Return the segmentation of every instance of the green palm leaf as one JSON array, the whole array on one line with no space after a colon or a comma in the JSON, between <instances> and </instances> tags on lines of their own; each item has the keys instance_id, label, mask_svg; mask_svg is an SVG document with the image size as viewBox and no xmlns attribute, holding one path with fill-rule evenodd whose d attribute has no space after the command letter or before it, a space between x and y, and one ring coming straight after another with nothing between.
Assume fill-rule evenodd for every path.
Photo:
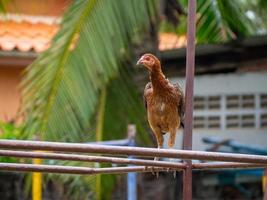
<instances>
[{"instance_id":1,"label":"green palm leaf","mask_svg":"<svg viewBox=\"0 0 267 200\"><path fill-rule=\"evenodd\" d=\"M142 28L148 27L148 19L147 10L153 8L153 1L131 0L116 1L102 0L98 1L94 0L86 1L79 0L74 2L64 16L62 21L60 30L53 40L51 48L41 55L27 70L22 84L23 90L23 110L27 115L24 133L31 134L39 133L43 134L43 139L68 141L86 141L90 138L81 133L89 127L93 114L95 113L98 100L99 90L102 86L108 83L110 79L118 74L120 60L124 59L125 53L133 36Z\"/></svg>"},{"instance_id":2,"label":"green palm leaf","mask_svg":"<svg viewBox=\"0 0 267 200\"><path fill-rule=\"evenodd\" d=\"M22 83L23 95L23 106L22 111L27 115L23 132L27 138L35 134L41 134L43 140L49 140L79 142L87 142L95 139L95 129L97 109L100 90L104 87L108 88L103 128L103 139L120 139L126 136L126 124L130 122L138 124L138 131L144 131L143 125L144 111L137 93L131 89L135 86L131 84L132 76L131 65L122 64L129 56L128 51L131 41L138 39L140 34L147 29L149 22L148 12L153 13L155 8L154 1L132 0L111 1L107 0L77 0L72 4L63 17L60 30L53 40L50 48L39 56L37 60L27 69ZM84 176L77 178L65 175L48 175L54 180L58 180L68 185L68 195L75 199L85 199L90 189L95 187L94 180L95 176ZM88 163L57 161L53 161L54 164L88 166ZM103 190L111 192L112 184L106 184L106 178L103 182ZM105 192L104 197L108 198L110 192ZM115 177L108 177L111 181ZM125 78L120 78L122 73ZM148 138L144 134L142 138Z\"/></svg>"},{"instance_id":3,"label":"green palm leaf","mask_svg":"<svg viewBox=\"0 0 267 200\"><path fill-rule=\"evenodd\" d=\"M6 9L8 2L9 1L11 0L0 0L0 13L6 13L7 10Z\"/></svg>"},{"instance_id":4,"label":"green palm leaf","mask_svg":"<svg viewBox=\"0 0 267 200\"><path fill-rule=\"evenodd\" d=\"M210 43L223 42L228 41L233 39L256 35L258 34L259 30L266 29L263 23L258 23L259 19L253 20L247 16L248 11L252 12L256 15L258 14L253 11L253 6L259 8L259 5L263 5L264 8L264 0L253 1L254 5L251 1L233 0L197 0L197 31L196 38L198 43ZM186 18L181 18L181 22L179 27L175 27L174 30L179 34L186 34L186 28L185 24ZM186 9L188 0L178 0ZM172 30L169 25L164 24L165 30L164 28L160 29L164 31Z\"/></svg>"}]
</instances>

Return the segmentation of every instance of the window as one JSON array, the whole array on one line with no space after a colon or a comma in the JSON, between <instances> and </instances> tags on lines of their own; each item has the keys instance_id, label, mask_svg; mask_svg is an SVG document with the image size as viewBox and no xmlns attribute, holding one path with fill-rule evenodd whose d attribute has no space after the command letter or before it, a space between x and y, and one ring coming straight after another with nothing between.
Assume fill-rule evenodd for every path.
<instances>
[{"instance_id":1,"label":"window","mask_svg":"<svg viewBox=\"0 0 267 200\"><path fill-rule=\"evenodd\" d=\"M254 108L255 106L255 96L253 95L242 95L241 98L242 98L241 101L241 107L244 108Z\"/></svg>"},{"instance_id":2,"label":"window","mask_svg":"<svg viewBox=\"0 0 267 200\"><path fill-rule=\"evenodd\" d=\"M194 129L207 129L211 128L216 129L254 128L267 128L267 94L251 94L246 94L223 95L203 96L196 96L194 99Z\"/></svg>"},{"instance_id":3,"label":"window","mask_svg":"<svg viewBox=\"0 0 267 200\"><path fill-rule=\"evenodd\" d=\"M229 128L238 128L239 126L239 116L237 115L228 115L226 118L226 127Z\"/></svg>"},{"instance_id":4,"label":"window","mask_svg":"<svg viewBox=\"0 0 267 200\"><path fill-rule=\"evenodd\" d=\"M227 99L227 103L226 104L228 109L238 109L239 107L239 100L240 102L239 96L235 95L230 95L232 96L227 96L226 101Z\"/></svg>"},{"instance_id":5,"label":"window","mask_svg":"<svg viewBox=\"0 0 267 200\"><path fill-rule=\"evenodd\" d=\"M208 108L212 110L215 109L220 109L220 96L209 96L208 99Z\"/></svg>"},{"instance_id":6,"label":"window","mask_svg":"<svg viewBox=\"0 0 267 200\"><path fill-rule=\"evenodd\" d=\"M267 108L267 94L262 94L261 96L260 94L260 99L261 103L259 104L261 104L261 108Z\"/></svg>"},{"instance_id":7,"label":"window","mask_svg":"<svg viewBox=\"0 0 267 200\"><path fill-rule=\"evenodd\" d=\"M220 116L210 116L209 115L207 124L208 128L220 128Z\"/></svg>"},{"instance_id":8,"label":"window","mask_svg":"<svg viewBox=\"0 0 267 200\"><path fill-rule=\"evenodd\" d=\"M251 114L252 115L242 115L241 118L241 127L251 127L251 128L255 127L255 115Z\"/></svg>"},{"instance_id":9,"label":"window","mask_svg":"<svg viewBox=\"0 0 267 200\"><path fill-rule=\"evenodd\" d=\"M205 102L205 97L195 97L194 100L194 109L197 110L204 110L205 108L206 100Z\"/></svg>"},{"instance_id":10,"label":"window","mask_svg":"<svg viewBox=\"0 0 267 200\"><path fill-rule=\"evenodd\" d=\"M205 119L202 115L202 117L194 117L194 128L205 128Z\"/></svg>"},{"instance_id":11,"label":"window","mask_svg":"<svg viewBox=\"0 0 267 200\"><path fill-rule=\"evenodd\" d=\"M197 117L199 116L195 117L194 118L194 127L195 129L208 128L218 128L216 129L220 128L220 116L210 116L206 117L202 116Z\"/></svg>"},{"instance_id":12,"label":"window","mask_svg":"<svg viewBox=\"0 0 267 200\"><path fill-rule=\"evenodd\" d=\"M261 127L263 128L267 128L267 114L262 114L261 117Z\"/></svg>"}]
</instances>

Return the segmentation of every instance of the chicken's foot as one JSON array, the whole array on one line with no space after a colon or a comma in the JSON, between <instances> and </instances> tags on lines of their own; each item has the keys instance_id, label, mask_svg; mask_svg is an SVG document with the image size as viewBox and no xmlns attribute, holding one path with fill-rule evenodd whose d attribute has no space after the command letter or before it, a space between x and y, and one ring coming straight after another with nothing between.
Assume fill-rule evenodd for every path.
<instances>
[{"instance_id":1,"label":"chicken's foot","mask_svg":"<svg viewBox=\"0 0 267 200\"><path fill-rule=\"evenodd\" d=\"M173 174L174 180L176 177L176 171L177 170L173 169ZM173 162L171 163L176 162L176 160L172 158L171 159L170 157L169 162ZM167 170L169 173L170 168L168 168Z\"/></svg>"}]
</instances>

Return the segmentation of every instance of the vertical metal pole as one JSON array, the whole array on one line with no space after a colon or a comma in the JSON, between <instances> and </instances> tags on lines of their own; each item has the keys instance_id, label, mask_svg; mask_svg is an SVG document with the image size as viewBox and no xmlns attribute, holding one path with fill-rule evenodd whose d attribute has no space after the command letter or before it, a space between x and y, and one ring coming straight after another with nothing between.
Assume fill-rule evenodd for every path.
<instances>
[{"instance_id":1,"label":"vertical metal pole","mask_svg":"<svg viewBox=\"0 0 267 200\"><path fill-rule=\"evenodd\" d=\"M263 196L263 200L267 200L267 167L264 171L264 176L263 181L264 179L263 188L264 186L263 190L264 194Z\"/></svg>"},{"instance_id":2,"label":"vertical metal pole","mask_svg":"<svg viewBox=\"0 0 267 200\"><path fill-rule=\"evenodd\" d=\"M195 60L195 27L196 5L196 0L188 0L188 8L187 41L187 45L186 68L186 79L185 100L186 104L185 111L185 119L184 140L183 142L185 150L192 150L192 138L193 116L193 92L194 82ZM192 200L192 164L191 160L185 160L187 166L183 173L183 200Z\"/></svg>"},{"instance_id":3,"label":"vertical metal pole","mask_svg":"<svg viewBox=\"0 0 267 200\"><path fill-rule=\"evenodd\" d=\"M137 200L137 187L136 172L131 172L127 174L127 199L130 200ZM135 141L136 129L135 125L128 125L128 136L129 142L128 146L133 147L135 146ZM133 158L133 156L129 156L129 158ZM130 164L129 166L131 166Z\"/></svg>"}]
</instances>

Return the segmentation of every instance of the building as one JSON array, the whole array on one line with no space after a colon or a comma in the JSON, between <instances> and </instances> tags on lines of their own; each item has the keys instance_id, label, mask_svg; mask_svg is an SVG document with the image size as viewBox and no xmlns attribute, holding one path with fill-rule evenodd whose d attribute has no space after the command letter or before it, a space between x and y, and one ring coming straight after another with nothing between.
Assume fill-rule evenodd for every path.
<instances>
[{"instance_id":1,"label":"building","mask_svg":"<svg viewBox=\"0 0 267 200\"><path fill-rule=\"evenodd\" d=\"M242 41L235 41L228 44L206 45L198 45L196 51L196 72L194 90L195 97L194 100L194 119L193 142L193 149L198 150L204 150L208 147L202 141L203 137L217 137L223 139L234 139L240 142L250 145L261 145L267 148L267 86L267 57L265 53L267 49L267 37L259 37L249 38ZM184 76L185 64L185 49L162 51L163 66L168 78L174 82L179 81L184 88L185 82ZM176 140L177 148L181 148L182 134L179 134Z\"/></svg>"},{"instance_id":2,"label":"building","mask_svg":"<svg viewBox=\"0 0 267 200\"><path fill-rule=\"evenodd\" d=\"M57 31L59 27L60 17L62 14L69 1L65 0L61 0L55 1L51 0L43 1L20 1L15 0L7 4L7 14L0 16L0 121L7 121L14 120L17 116L18 111L21 102L19 84L22 77L23 71L38 55L49 47L50 41Z\"/></svg>"}]
</instances>

